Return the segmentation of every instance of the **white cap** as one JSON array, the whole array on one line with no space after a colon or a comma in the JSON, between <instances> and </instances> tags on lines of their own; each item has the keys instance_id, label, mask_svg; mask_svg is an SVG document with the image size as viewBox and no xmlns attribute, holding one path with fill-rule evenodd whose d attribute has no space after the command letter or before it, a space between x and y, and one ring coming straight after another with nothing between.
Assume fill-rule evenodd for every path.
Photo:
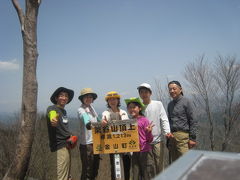
<instances>
[{"instance_id":1,"label":"white cap","mask_svg":"<svg viewBox=\"0 0 240 180\"><path fill-rule=\"evenodd\" d=\"M150 90L152 93L152 89L150 85L151 84L146 83L142 83L140 86L139 85L137 89L139 90L141 88L146 88Z\"/></svg>"}]
</instances>

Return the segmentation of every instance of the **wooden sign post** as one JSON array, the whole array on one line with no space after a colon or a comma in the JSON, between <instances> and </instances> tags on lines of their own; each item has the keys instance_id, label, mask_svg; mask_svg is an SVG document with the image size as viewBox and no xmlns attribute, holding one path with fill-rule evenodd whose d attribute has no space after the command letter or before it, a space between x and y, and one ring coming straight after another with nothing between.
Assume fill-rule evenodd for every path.
<instances>
[{"instance_id":1,"label":"wooden sign post","mask_svg":"<svg viewBox=\"0 0 240 180\"><path fill-rule=\"evenodd\" d=\"M103 127L101 123L92 123L93 145L94 150L94 154L102 154L117 153L132 152L136 152L140 151L139 146L138 128L136 120L132 119L129 120L125 120L113 121L105 126L104 125Z\"/></svg>"},{"instance_id":2,"label":"wooden sign post","mask_svg":"<svg viewBox=\"0 0 240 180\"><path fill-rule=\"evenodd\" d=\"M114 158L115 176L116 180L123 180L124 178L122 171L120 154L118 153L136 152L140 151L139 143L138 128L137 123L135 119L130 119L128 120L123 120L113 121L105 126L104 125L103 127L101 123L92 123L93 144L94 154L107 154L114 153Z\"/></svg>"}]
</instances>

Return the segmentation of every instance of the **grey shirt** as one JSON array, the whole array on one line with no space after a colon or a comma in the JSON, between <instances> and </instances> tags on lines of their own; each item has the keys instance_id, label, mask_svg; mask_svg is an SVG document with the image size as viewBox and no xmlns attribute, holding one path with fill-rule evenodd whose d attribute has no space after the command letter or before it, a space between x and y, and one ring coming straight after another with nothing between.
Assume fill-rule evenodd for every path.
<instances>
[{"instance_id":1,"label":"grey shirt","mask_svg":"<svg viewBox=\"0 0 240 180\"><path fill-rule=\"evenodd\" d=\"M193 109L192 105L188 99L183 96L181 96L178 99L174 100L172 100L168 105L168 114L170 125L171 130L172 132L181 131L188 132L189 134L189 138L194 141L196 140L197 122L195 118L194 117Z\"/></svg>"},{"instance_id":2,"label":"grey shirt","mask_svg":"<svg viewBox=\"0 0 240 180\"><path fill-rule=\"evenodd\" d=\"M47 114L46 112L47 120L48 129L49 139L49 143L51 151L53 152L62 148L62 147L66 147L67 143L67 139L69 138L71 134L68 129L68 120L66 110L58 107L55 105L51 106L50 105L47 109ZM50 120L48 116L48 114L51 110L55 110L59 115L58 123L56 127L51 126Z\"/></svg>"}]
</instances>

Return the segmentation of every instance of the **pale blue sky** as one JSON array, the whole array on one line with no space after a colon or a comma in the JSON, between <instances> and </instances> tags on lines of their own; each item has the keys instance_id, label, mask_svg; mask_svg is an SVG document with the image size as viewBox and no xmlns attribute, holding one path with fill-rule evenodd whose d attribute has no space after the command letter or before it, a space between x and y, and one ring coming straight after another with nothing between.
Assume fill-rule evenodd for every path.
<instances>
[{"instance_id":1,"label":"pale blue sky","mask_svg":"<svg viewBox=\"0 0 240 180\"><path fill-rule=\"evenodd\" d=\"M240 59L240 0L234 0L115 0L73 0L69 1L49 0L42 0L38 18L38 50L39 54L37 72L39 88L38 95L38 111L45 111L46 107L51 104L49 98L54 90L59 86L63 86L73 89L75 93L74 101L65 108L74 115L80 103L77 99L82 88L91 86L100 97L94 103L98 111L105 109L104 95L109 91L116 90L122 95L123 99L138 95L136 88L141 82L147 82L154 86L154 79L158 78L161 82L166 83L166 79L184 81L182 74L187 63L191 62L204 53L210 62L219 54L226 55L235 55ZM0 101L0 112L16 112L20 109L21 103L22 77L22 40L17 13L9 0L3 0L0 4L0 19L1 25L0 42L0 82L1 86ZM24 9L24 0L20 1Z\"/></svg>"}]
</instances>

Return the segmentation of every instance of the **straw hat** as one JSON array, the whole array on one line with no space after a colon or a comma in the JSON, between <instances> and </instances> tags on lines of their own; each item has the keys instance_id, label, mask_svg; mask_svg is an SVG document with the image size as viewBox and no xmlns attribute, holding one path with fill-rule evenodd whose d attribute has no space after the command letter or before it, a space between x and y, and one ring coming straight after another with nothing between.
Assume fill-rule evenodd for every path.
<instances>
[{"instance_id":1,"label":"straw hat","mask_svg":"<svg viewBox=\"0 0 240 180\"><path fill-rule=\"evenodd\" d=\"M116 98L120 99L121 96L115 91L111 91L107 93L105 97L105 99L106 101L111 98Z\"/></svg>"},{"instance_id":2,"label":"straw hat","mask_svg":"<svg viewBox=\"0 0 240 180\"><path fill-rule=\"evenodd\" d=\"M97 98L97 94L94 92L93 92L92 88L83 88L80 93L80 96L77 98L82 101L82 99L85 95L90 94L93 96L93 100L95 100Z\"/></svg>"}]
</instances>

